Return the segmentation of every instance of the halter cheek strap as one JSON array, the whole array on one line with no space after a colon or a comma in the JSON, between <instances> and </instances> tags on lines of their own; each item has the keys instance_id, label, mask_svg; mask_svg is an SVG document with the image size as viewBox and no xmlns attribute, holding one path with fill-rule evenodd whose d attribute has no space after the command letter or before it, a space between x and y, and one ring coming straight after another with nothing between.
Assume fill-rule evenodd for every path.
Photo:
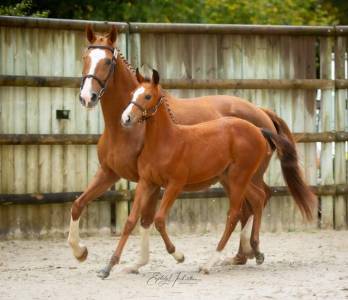
<instances>
[{"instance_id":1,"label":"halter cheek strap","mask_svg":"<svg viewBox=\"0 0 348 300\"><path fill-rule=\"evenodd\" d=\"M148 109L147 109L143 107L135 101L131 101L130 104L132 103L134 105L142 112L142 117L139 121L139 123L141 123L145 121L154 115L157 111L159 107L163 102L163 97L162 95L154 106Z\"/></svg>"},{"instance_id":2,"label":"halter cheek strap","mask_svg":"<svg viewBox=\"0 0 348 300\"><path fill-rule=\"evenodd\" d=\"M118 53L116 48L100 45L92 45L88 46L88 49L102 49L110 51L112 54L112 60L111 65L109 71L105 80L102 80L96 76L92 74L88 74L82 77L82 79L80 87L80 91L81 91L85 82L86 78L91 78L97 81L101 88L101 89L98 93L98 100L102 97L107 87L107 84L110 77L113 73L115 69L116 65L116 61Z\"/></svg>"}]
</instances>

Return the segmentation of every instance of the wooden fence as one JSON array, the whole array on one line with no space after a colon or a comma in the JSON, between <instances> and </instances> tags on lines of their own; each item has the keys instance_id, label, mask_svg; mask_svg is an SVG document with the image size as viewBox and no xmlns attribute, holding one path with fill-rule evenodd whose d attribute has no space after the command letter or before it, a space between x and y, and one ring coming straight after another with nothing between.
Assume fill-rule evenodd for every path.
<instances>
[{"instance_id":1,"label":"wooden fence","mask_svg":"<svg viewBox=\"0 0 348 300\"><path fill-rule=\"evenodd\" d=\"M272 187L274 196L264 212L263 229L268 231L289 230L302 230L308 228L347 228L347 142L348 138L347 91L347 59L348 27L308 27L216 25L115 23L119 30L118 47L134 66L148 65L159 70L164 86L173 93L185 97L221 93L241 96L260 106L272 109L286 121L299 140L298 148L306 178L320 196L317 220L312 224L304 224L298 211L284 186L278 160L274 157L265 178ZM107 31L109 23L66 20L22 18L0 16L0 207L0 238L62 236L67 234L71 203L90 181L98 165L95 145L103 128L103 120L99 108L88 112L82 108L77 98L82 64L81 57L86 44L84 30L85 24L90 23L99 31ZM227 204L221 189L218 185L205 192L183 194L176 202L170 216L170 230L176 232L220 230L224 226ZM130 208L134 184L121 180L115 187L98 200L89 205L82 218L82 234L119 233ZM70 114L67 119L57 118L57 111Z\"/></svg>"}]
</instances>

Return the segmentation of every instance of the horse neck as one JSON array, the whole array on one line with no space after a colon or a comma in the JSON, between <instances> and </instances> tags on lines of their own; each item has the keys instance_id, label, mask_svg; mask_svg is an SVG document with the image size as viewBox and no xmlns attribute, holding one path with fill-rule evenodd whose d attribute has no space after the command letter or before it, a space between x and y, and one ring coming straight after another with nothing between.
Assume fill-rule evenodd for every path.
<instances>
[{"instance_id":1,"label":"horse neck","mask_svg":"<svg viewBox=\"0 0 348 300\"><path fill-rule=\"evenodd\" d=\"M137 81L135 76L129 68L121 57L118 57L116 63L115 71L114 72L108 83L108 85L104 95L101 101L102 110L105 124L105 130L115 131L119 130L123 127L120 124L121 115L131 99L131 93L137 86Z\"/></svg>"},{"instance_id":2,"label":"horse neck","mask_svg":"<svg viewBox=\"0 0 348 300\"><path fill-rule=\"evenodd\" d=\"M168 139L168 137L174 135L177 129L177 126L172 118L169 113L167 108L168 102L166 104L167 98L167 94L165 99L164 99L162 104L159 107L157 111L154 116L147 120L146 127L146 141L152 141L156 143L158 139L163 140Z\"/></svg>"}]
</instances>

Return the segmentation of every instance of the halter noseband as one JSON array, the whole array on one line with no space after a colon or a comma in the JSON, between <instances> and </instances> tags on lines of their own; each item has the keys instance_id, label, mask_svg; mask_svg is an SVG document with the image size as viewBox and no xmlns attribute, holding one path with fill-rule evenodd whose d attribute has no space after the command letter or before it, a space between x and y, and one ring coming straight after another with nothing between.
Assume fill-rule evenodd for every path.
<instances>
[{"instance_id":1,"label":"halter noseband","mask_svg":"<svg viewBox=\"0 0 348 300\"><path fill-rule=\"evenodd\" d=\"M107 86L108 81L112 73L114 72L116 64L117 53L117 49L112 47L100 45L91 45L86 49L102 49L110 51L112 54L112 59L110 68L107 76L105 80L102 80L96 76L92 74L88 74L82 77L82 80L80 86L80 91L82 90L84 83L87 78L91 78L96 80L100 86L101 88L97 95L99 100L103 95Z\"/></svg>"},{"instance_id":2,"label":"halter noseband","mask_svg":"<svg viewBox=\"0 0 348 300\"><path fill-rule=\"evenodd\" d=\"M163 102L164 95L163 97L162 95L154 106L148 109L147 109L143 107L135 101L132 101L128 104L134 104L142 113L142 117L139 121L139 123L141 123L145 121L154 115L157 111L159 107Z\"/></svg>"}]
</instances>

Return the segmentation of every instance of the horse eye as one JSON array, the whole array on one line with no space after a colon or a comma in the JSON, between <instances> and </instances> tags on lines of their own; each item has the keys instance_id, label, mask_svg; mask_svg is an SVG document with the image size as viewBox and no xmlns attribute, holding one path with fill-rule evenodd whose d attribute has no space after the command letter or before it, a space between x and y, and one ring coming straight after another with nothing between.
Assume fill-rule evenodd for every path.
<instances>
[{"instance_id":1,"label":"horse eye","mask_svg":"<svg viewBox=\"0 0 348 300\"><path fill-rule=\"evenodd\" d=\"M106 59L105 62L108 66L109 65L111 64L111 60L110 59Z\"/></svg>"},{"instance_id":2,"label":"horse eye","mask_svg":"<svg viewBox=\"0 0 348 300\"><path fill-rule=\"evenodd\" d=\"M151 98L151 95L147 94L146 96L145 94L145 99L148 100L152 99Z\"/></svg>"}]
</instances>

